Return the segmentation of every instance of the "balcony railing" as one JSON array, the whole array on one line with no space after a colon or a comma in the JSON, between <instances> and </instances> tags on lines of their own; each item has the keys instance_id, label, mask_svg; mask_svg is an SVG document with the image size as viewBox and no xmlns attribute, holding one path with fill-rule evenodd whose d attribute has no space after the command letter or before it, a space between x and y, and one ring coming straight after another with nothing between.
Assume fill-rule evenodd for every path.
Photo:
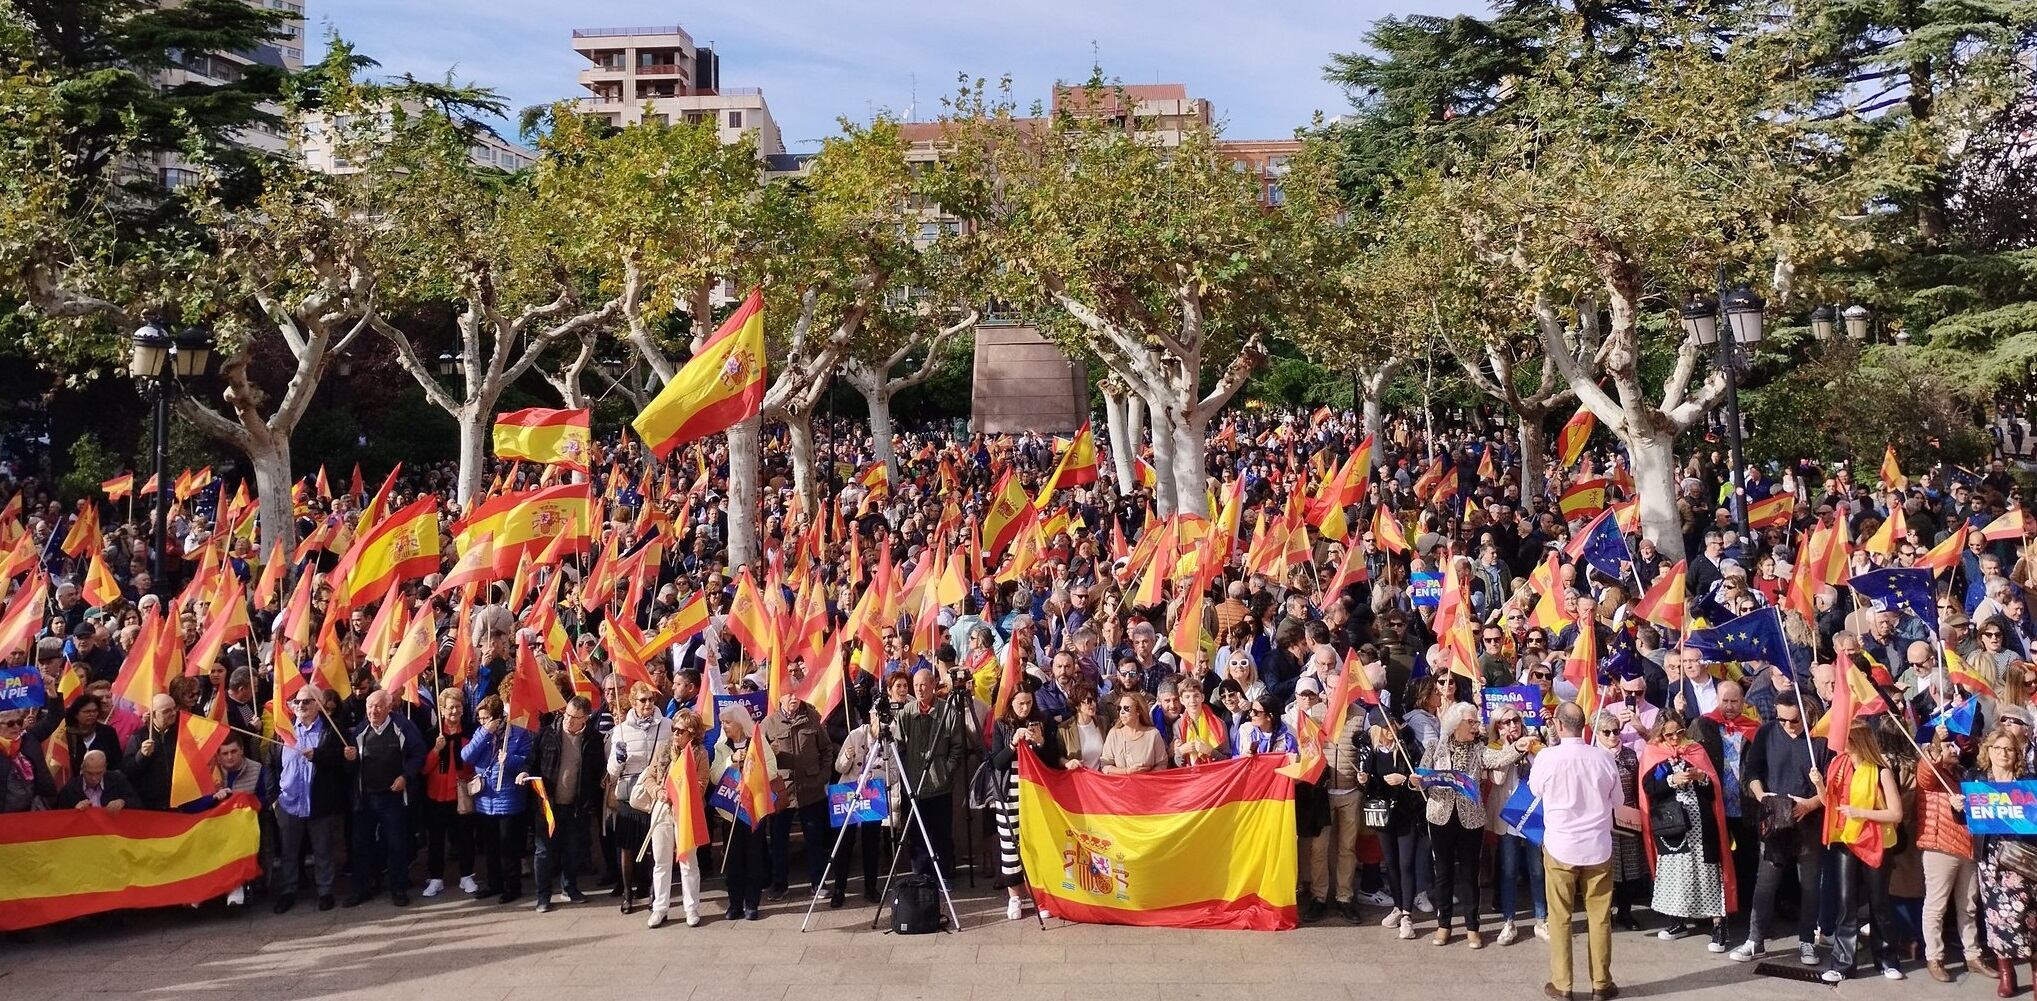
<instances>
[{"instance_id":1,"label":"balcony railing","mask_svg":"<svg viewBox=\"0 0 2037 1001\"><path fill-rule=\"evenodd\" d=\"M688 35L680 25L664 25L662 26L643 26L608 28L573 29L572 38L596 38L640 36Z\"/></svg>"},{"instance_id":2,"label":"balcony railing","mask_svg":"<svg viewBox=\"0 0 2037 1001\"><path fill-rule=\"evenodd\" d=\"M655 64L639 65L634 68L637 75L676 75L682 73L682 67L676 63L667 63L663 64Z\"/></svg>"}]
</instances>

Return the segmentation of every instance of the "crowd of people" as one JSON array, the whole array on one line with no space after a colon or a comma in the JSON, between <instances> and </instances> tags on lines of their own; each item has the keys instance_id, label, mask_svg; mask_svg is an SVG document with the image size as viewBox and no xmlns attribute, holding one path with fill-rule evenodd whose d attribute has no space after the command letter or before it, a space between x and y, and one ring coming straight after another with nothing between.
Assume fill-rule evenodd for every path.
<instances>
[{"instance_id":1,"label":"crowd of people","mask_svg":"<svg viewBox=\"0 0 2037 1001\"><path fill-rule=\"evenodd\" d=\"M606 512L592 549L636 552L654 531L665 541L650 586L583 596L585 557L488 584L469 611L428 575L397 592L411 614L434 617L439 655L413 692L384 690L363 646L375 608L349 608L334 630L349 691L308 683L273 712L277 672L303 672L272 635L288 586L253 609L252 632L139 706L111 694L147 612L166 608L192 645L212 610L166 604L203 565L251 581L262 572L253 542L229 524L226 483L179 504L157 580L147 520L108 516L102 557L121 593L94 606L82 592L87 560L55 545L75 515L25 468L1 488L58 584L31 650L50 695L44 709L0 713L0 809L168 809L178 711L210 715L235 727L214 764L222 797L247 792L261 804L266 877L228 899L263 895L276 912L460 894L545 912L603 890L658 925L703 920L705 883L721 880L726 919L753 919L797 889L834 908L877 900L888 871L980 872L1006 891L1008 918L1027 913L1015 768L1023 745L1049 766L1127 776L1253 754L1322 755L1320 778L1296 787L1301 922L1376 922L1398 938L1479 949L1533 937L1551 943L1550 997L1571 996L1570 916L1590 915L1590 995L1613 998L1612 930L1699 941L1724 960L1753 962L1793 935L1793 958L1837 984L1867 961L1880 975L1983 973L2010 997L2021 965L2037 973L2034 839L1969 832L1961 783L2033 778L2037 572L2024 538L1979 533L2025 500L2009 469L1936 466L1910 483L1878 485L1814 464L1744 470L1745 502L1792 494L1796 513L1755 532L1739 532L1718 455L1693 454L1679 474L1686 622L1679 630L1649 620L1636 605L1676 563L1630 529L1612 566L1574 556L1593 519L1566 516L1558 501L1575 481L1621 468L1610 449L1550 470L1527 497L1509 437L1470 426L1427 438L1412 422L1392 421L1372 445L1372 473L1329 535L1317 516L1288 558L1262 562L1255 541L1361 447L1356 415L1246 413L1226 421L1209 442L1210 496L1242 507L1222 568L1141 588L1153 535L1206 539L1220 520L1166 517L1149 488L1116 480L1107 452L1095 481L1045 491L1037 558L1024 567L993 551L928 625L914 604L867 636L848 621L863 594L975 540L1003 475L1037 494L1059 458L1049 436L903 433L889 480L848 474L812 515L798 502L782 437L766 435L762 510L729 510L725 445L693 446L659 465L631 441L609 442L590 476ZM841 662L788 665L793 678L854 663L840 700L816 707L785 689L760 717L715 696L769 691L771 666L728 622L741 568L788 607L805 586L820 589ZM1966 525L1964 550L1935 580L1935 620L1818 579L1810 615L1787 599L1809 528L1844 523L1847 573L1913 565ZM537 657L565 706L534 719L509 681L526 646L532 592L552 595L571 650ZM753 827L719 797L707 844L685 847L692 805L748 766L757 740L777 809ZM656 632L699 594L712 618L632 680L613 661L616 619ZM1688 641L1691 627L1776 608L1788 656L1737 660ZM332 535L285 578L333 566L364 498L305 490L297 533ZM876 775L893 797L887 819L830 829L827 785ZM459 509L445 468L399 478L386 512L412 497L437 496L450 568ZM1478 653L1453 655L1438 621L1435 579L1458 581ZM855 424L823 431L823 468L867 469L875 450ZM763 555L748 569L727 564L731 522L755 524ZM1483 691L1532 686L1527 705L1488 706ZM503 490L538 482L529 466L495 471ZM681 757L697 756L689 788L665 780ZM1874 691L1865 703L1838 689L1854 674ZM1898 508L1905 531L1865 545ZM1331 694L1369 692L1340 712Z\"/></svg>"}]
</instances>

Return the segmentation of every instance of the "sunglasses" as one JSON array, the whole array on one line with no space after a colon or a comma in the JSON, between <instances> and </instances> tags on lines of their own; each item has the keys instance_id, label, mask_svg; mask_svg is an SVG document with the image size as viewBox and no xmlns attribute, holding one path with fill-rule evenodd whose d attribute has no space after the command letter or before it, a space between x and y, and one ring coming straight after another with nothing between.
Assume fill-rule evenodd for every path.
<instances>
[{"instance_id":1,"label":"sunglasses","mask_svg":"<svg viewBox=\"0 0 2037 1001\"><path fill-rule=\"evenodd\" d=\"M1602 728L1597 731L1600 735L1609 736L1614 736L1620 733L1619 729L1615 728L1612 729Z\"/></svg>"},{"instance_id":2,"label":"sunglasses","mask_svg":"<svg viewBox=\"0 0 2037 1001\"><path fill-rule=\"evenodd\" d=\"M304 699L295 699L289 700L289 704L300 706L316 705L316 700L306 698Z\"/></svg>"},{"instance_id":3,"label":"sunglasses","mask_svg":"<svg viewBox=\"0 0 2037 1001\"><path fill-rule=\"evenodd\" d=\"M1262 717L1270 717L1270 713L1264 710L1255 708L1250 711L1250 715Z\"/></svg>"},{"instance_id":4,"label":"sunglasses","mask_svg":"<svg viewBox=\"0 0 2037 1001\"><path fill-rule=\"evenodd\" d=\"M1536 672L1531 672L1528 676L1530 680L1550 680L1553 676L1551 672L1538 671Z\"/></svg>"}]
</instances>

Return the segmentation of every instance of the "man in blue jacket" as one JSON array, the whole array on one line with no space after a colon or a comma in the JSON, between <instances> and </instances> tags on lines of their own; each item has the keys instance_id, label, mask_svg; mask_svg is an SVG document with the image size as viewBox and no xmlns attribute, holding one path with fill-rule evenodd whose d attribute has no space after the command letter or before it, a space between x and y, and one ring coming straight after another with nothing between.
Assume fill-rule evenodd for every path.
<instances>
[{"instance_id":1,"label":"man in blue jacket","mask_svg":"<svg viewBox=\"0 0 2037 1001\"><path fill-rule=\"evenodd\" d=\"M386 884L393 905L408 906L408 878L413 852L408 823L408 805L412 786L423 789L419 781L428 745L408 719L391 713L392 695L386 690L377 690L366 696L364 720L344 754L353 763L357 780L354 825L353 875L356 888L343 904L353 908L376 894L378 884ZM384 860L383 871L378 873L375 859Z\"/></svg>"}]
</instances>

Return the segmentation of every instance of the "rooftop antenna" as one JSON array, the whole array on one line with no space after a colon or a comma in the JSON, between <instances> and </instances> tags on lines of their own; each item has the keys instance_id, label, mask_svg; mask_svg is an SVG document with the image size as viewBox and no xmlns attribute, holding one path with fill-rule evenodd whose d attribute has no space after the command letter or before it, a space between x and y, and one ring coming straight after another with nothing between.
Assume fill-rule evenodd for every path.
<instances>
[{"instance_id":1,"label":"rooftop antenna","mask_svg":"<svg viewBox=\"0 0 2037 1001\"><path fill-rule=\"evenodd\" d=\"M911 85L907 116L907 122L916 122L916 72L908 74Z\"/></svg>"}]
</instances>

